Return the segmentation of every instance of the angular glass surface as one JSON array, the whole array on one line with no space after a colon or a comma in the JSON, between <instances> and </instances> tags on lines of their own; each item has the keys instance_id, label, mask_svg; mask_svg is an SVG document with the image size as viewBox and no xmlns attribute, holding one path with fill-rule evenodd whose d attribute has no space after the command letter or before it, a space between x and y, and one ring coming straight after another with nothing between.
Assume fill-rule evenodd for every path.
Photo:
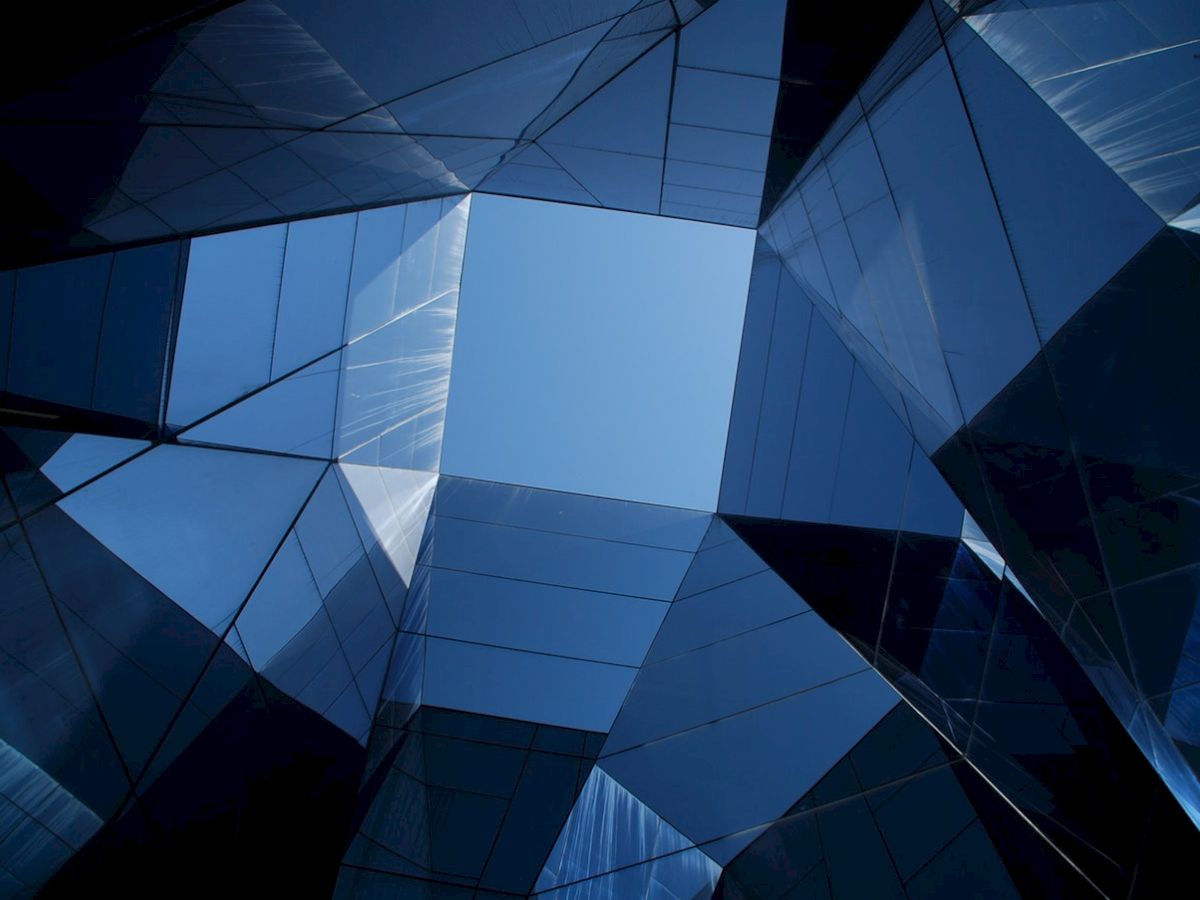
<instances>
[{"instance_id":1,"label":"angular glass surface","mask_svg":"<svg viewBox=\"0 0 1200 900\"><path fill-rule=\"evenodd\" d=\"M270 381L276 321L287 229L283 225L198 238L191 245L181 318L172 371L167 418L173 424L186 425Z\"/></svg>"},{"instance_id":2,"label":"angular glass surface","mask_svg":"<svg viewBox=\"0 0 1200 900\"><path fill-rule=\"evenodd\" d=\"M244 600L327 465L319 462L195 448L161 446L60 501L61 508L144 577L209 628L220 631Z\"/></svg>"},{"instance_id":3,"label":"angular glass surface","mask_svg":"<svg viewBox=\"0 0 1200 900\"><path fill-rule=\"evenodd\" d=\"M426 704L593 731L605 731L611 726L636 672L633 668L432 638L427 638L423 698Z\"/></svg>"}]
</instances>

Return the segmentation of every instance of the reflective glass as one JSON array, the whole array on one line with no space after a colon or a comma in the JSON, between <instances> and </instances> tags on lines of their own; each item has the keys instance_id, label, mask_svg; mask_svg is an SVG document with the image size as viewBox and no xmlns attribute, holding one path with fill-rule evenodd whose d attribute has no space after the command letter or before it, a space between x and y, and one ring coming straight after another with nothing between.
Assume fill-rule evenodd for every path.
<instances>
[{"instance_id":1,"label":"reflective glass","mask_svg":"<svg viewBox=\"0 0 1200 900\"><path fill-rule=\"evenodd\" d=\"M438 517L433 548L433 563L437 566L456 570L661 600L672 599L693 557L690 553L609 541L594 540L566 535Z\"/></svg>"},{"instance_id":2,"label":"reflective glass","mask_svg":"<svg viewBox=\"0 0 1200 900\"><path fill-rule=\"evenodd\" d=\"M799 614L779 622L719 640L694 651L643 667L610 733L605 752L613 753L691 729L825 684L862 669L864 663L816 615Z\"/></svg>"},{"instance_id":3,"label":"reflective glass","mask_svg":"<svg viewBox=\"0 0 1200 900\"><path fill-rule=\"evenodd\" d=\"M442 516L580 536L693 552L703 539L712 519L708 514L695 511L488 482L442 476L438 483L437 514Z\"/></svg>"},{"instance_id":4,"label":"reflective glass","mask_svg":"<svg viewBox=\"0 0 1200 900\"><path fill-rule=\"evenodd\" d=\"M427 704L582 729L604 731L609 728L637 671L632 668L458 642L437 638L427 638L423 699Z\"/></svg>"},{"instance_id":5,"label":"reflective glass","mask_svg":"<svg viewBox=\"0 0 1200 900\"><path fill-rule=\"evenodd\" d=\"M664 143L673 59L673 41L665 41L658 45L554 125L538 140L554 152L555 145L569 145L649 156L661 156Z\"/></svg>"},{"instance_id":6,"label":"reflective glass","mask_svg":"<svg viewBox=\"0 0 1200 900\"><path fill-rule=\"evenodd\" d=\"M830 767L898 701L876 673L868 671L665 739L601 758L601 767L693 841L699 842L727 836L774 819L818 780ZM746 831L722 845L718 862L726 862L755 837L754 831ZM705 791L696 791L696 784L705 784Z\"/></svg>"},{"instance_id":7,"label":"reflective glass","mask_svg":"<svg viewBox=\"0 0 1200 900\"><path fill-rule=\"evenodd\" d=\"M340 346L346 311L352 252L355 246L357 215L342 215L289 223L275 334L271 378L276 379L303 366Z\"/></svg>"},{"instance_id":8,"label":"reflective glass","mask_svg":"<svg viewBox=\"0 0 1200 900\"><path fill-rule=\"evenodd\" d=\"M584 59L609 28L605 25L598 25L565 36L440 83L388 105L388 109L407 132L417 134L469 135L517 138L534 119L561 91Z\"/></svg>"},{"instance_id":9,"label":"reflective glass","mask_svg":"<svg viewBox=\"0 0 1200 900\"><path fill-rule=\"evenodd\" d=\"M326 466L322 463L206 449L161 446L60 501L61 508L132 567L209 628L219 631L242 603Z\"/></svg>"},{"instance_id":10,"label":"reflective glass","mask_svg":"<svg viewBox=\"0 0 1200 900\"><path fill-rule=\"evenodd\" d=\"M335 405L340 374L341 353L335 353L294 374L251 395L183 432L181 441L218 444L329 459L333 440Z\"/></svg>"},{"instance_id":11,"label":"reflective glass","mask_svg":"<svg viewBox=\"0 0 1200 900\"><path fill-rule=\"evenodd\" d=\"M41 472L63 491L69 491L149 447L149 442L84 434L77 434L71 436L41 467Z\"/></svg>"},{"instance_id":12,"label":"reflective glass","mask_svg":"<svg viewBox=\"0 0 1200 900\"><path fill-rule=\"evenodd\" d=\"M168 409L168 421L185 426L269 381L286 232L286 226L272 226L211 236L191 242L180 324L173 364Z\"/></svg>"},{"instance_id":13,"label":"reflective glass","mask_svg":"<svg viewBox=\"0 0 1200 900\"><path fill-rule=\"evenodd\" d=\"M1029 87L968 29L956 29L950 33L949 48L1016 257L1033 310L1035 326L1043 343L1162 226L1162 222Z\"/></svg>"},{"instance_id":14,"label":"reflective glass","mask_svg":"<svg viewBox=\"0 0 1200 900\"><path fill-rule=\"evenodd\" d=\"M616 595L595 593L533 583L518 582L436 569L432 574L432 602L427 626L428 634L512 648L635 666L639 666L668 608L664 603Z\"/></svg>"}]
</instances>

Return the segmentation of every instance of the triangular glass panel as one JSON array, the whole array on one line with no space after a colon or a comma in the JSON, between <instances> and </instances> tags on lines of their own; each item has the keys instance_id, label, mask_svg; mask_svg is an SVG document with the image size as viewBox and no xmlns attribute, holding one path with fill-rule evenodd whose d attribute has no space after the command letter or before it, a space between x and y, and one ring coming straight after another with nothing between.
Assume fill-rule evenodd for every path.
<instances>
[{"instance_id":1,"label":"triangular glass panel","mask_svg":"<svg viewBox=\"0 0 1200 900\"><path fill-rule=\"evenodd\" d=\"M312 461L170 445L159 447L64 499L60 507L139 573L211 630L221 630L241 605L324 470L326 464Z\"/></svg>"}]
</instances>

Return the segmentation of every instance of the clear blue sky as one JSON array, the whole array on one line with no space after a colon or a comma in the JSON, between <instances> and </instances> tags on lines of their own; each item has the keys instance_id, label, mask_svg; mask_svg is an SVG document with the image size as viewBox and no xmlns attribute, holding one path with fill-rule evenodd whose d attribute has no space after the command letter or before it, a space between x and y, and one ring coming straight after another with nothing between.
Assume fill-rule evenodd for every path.
<instances>
[{"instance_id":1,"label":"clear blue sky","mask_svg":"<svg viewBox=\"0 0 1200 900\"><path fill-rule=\"evenodd\" d=\"M717 500L755 232L702 223L478 194L472 200L441 468L444 473L713 511Z\"/></svg>"}]
</instances>

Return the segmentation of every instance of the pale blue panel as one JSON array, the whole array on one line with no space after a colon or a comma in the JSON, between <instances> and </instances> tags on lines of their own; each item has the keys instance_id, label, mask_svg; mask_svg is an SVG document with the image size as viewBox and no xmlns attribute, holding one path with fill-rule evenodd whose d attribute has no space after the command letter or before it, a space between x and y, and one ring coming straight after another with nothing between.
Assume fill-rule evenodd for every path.
<instances>
[{"instance_id":1,"label":"pale blue panel","mask_svg":"<svg viewBox=\"0 0 1200 900\"><path fill-rule=\"evenodd\" d=\"M344 351L334 452L339 458L359 450L352 462L412 469L436 470L440 455L457 311L458 291L453 290L351 343Z\"/></svg>"},{"instance_id":2,"label":"pale blue panel","mask_svg":"<svg viewBox=\"0 0 1200 900\"><path fill-rule=\"evenodd\" d=\"M407 586L411 579L437 481L435 473L342 464L337 467L345 488L354 499L349 505L363 544L369 550L376 544L382 547L394 571Z\"/></svg>"},{"instance_id":3,"label":"pale blue panel","mask_svg":"<svg viewBox=\"0 0 1200 900\"><path fill-rule=\"evenodd\" d=\"M513 648L634 666L639 666L669 606L662 602L434 569L432 573L432 598L427 625L429 634Z\"/></svg>"},{"instance_id":4,"label":"pale blue panel","mask_svg":"<svg viewBox=\"0 0 1200 900\"><path fill-rule=\"evenodd\" d=\"M593 731L606 731L615 717L636 671L630 668L469 644L428 637L426 651L424 704Z\"/></svg>"},{"instance_id":5,"label":"pale blue panel","mask_svg":"<svg viewBox=\"0 0 1200 900\"><path fill-rule=\"evenodd\" d=\"M836 682L654 743L602 758L600 766L694 842L710 840L771 821L783 813L814 784L897 703L897 695L876 672L868 670ZM744 843L723 842L720 863L727 862L756 835L751 831L744 834Z\"/></svg>"},{"instance_id":6,"label":"pale blue panel","mask_svg":"<svg viewBox=\"0 0 1200 900\"><path fill-rule=\"evenodd\" d=\"M675 594L692 558L691 553L494 525L437 517L433 545L433 565L445 568L669 601Z\"/></svg>"},{"instance_id":7,"label":"pale blue panel","mask_svg":"<svg viewBox=\"0 0 1200 900\"><path fill-rule=\"evenodd\" d=\"M364 548L345 500L335 471L329 470L311 498L295 527L295 532L322 597L327 597L342 578L364 554Z\"/></svg>"},{"instance_id":8,"label":"pale blue panel","mask_svg":"<svg viewBox=\"0 0 1200 900\"><path fill-rule=\"evenodd\" d=\"M834 631L813 613L805 613L642 668L604 747L607 754L697 727L788 696L861 670L865 664Z\"/></svg>"},{"instance_id":9,"label":"pale blue panel","mask_svg":"<svg viewBox=\"0 0 1200 900\"><path fill-rule=\"evenodd\" d=\"M359 216L352 269L346 339L352 340L457 289L461 276L469 200L456 199L428 201L364 211Z\"/></svg>"},{"instance_id":10,"label":"pale blue panel","mask_svg":"<svg viewBox=\"0 0 1200 900\"><path fill-rule=\"evenodd\" d=\"M67 440L41 467L42 473L64 492L72 489L150 446L150 442L85 434L76 434Z\"/></svg>"},{"instance_id":11,"label":"pale blue panel","mask_svg":"<svg viewBox=\"0 0 1200 900\"><path fill-rule=\"evenodd\" d=\"M183 432L180 440L265 450L329 459L331 452L341 353L336 353L252 395L234 406Z\"/></svg>"},{"instance_id":12,"label":"pale blue panel","mask_svg":"<svg viewBox=\"0 0 1200 900\"><path fill-rule=\"evenodd\" d=\"M713 519L710 514L696 511L477 480L445 476L439 480L437 495L437 515L472 520L685 551L695 551Z\"/></svg>"},{"instance_id":13,"label":"pale blue panel","mask_svg":"<svg viewBox=\"0 0 1200 900\"><path fill-rule=\"evenodd\" d=\"M236 622L236 627L251 663L258 672L264 669L273 656L297 634L320 609L321 599L298 540L293 532L287 539L271 563Z\"/></svg>"},{"instance_id":14,"label":"pale blue panel","mask_svg":"<svg viewBox=\"0 0 1200 900\"><path fill-rule=\"evenodd\" d=\"M192 239L190 249L187 276L171 381L167 421L177 425L186 425L269 381L287 225L278 225Z\"/></svg>"},{"instance_id":15,"label":"pale blue panel","mask_svg":"<svg viewBox=\"0 0 1200 900\"><path fill-rule=\"evenodd\" d=\"M272 380L296 369L341 345L348 296L351 256L354 247L357 215L349 214L292 222L288 227L287 240L271 374Z\"/></svg>"},{"instance_id":16,"label":"pale blue panel","mask_svg":"<svg viewBox=\"0 0 1200 900\"><path fill-rule=\"evenodd\" d=\"M205 625L219 632L242 603L327 465L320 462L168 445L157 448L60 501L61 508L144 577Z\"/></svg>"}]
</instances>

